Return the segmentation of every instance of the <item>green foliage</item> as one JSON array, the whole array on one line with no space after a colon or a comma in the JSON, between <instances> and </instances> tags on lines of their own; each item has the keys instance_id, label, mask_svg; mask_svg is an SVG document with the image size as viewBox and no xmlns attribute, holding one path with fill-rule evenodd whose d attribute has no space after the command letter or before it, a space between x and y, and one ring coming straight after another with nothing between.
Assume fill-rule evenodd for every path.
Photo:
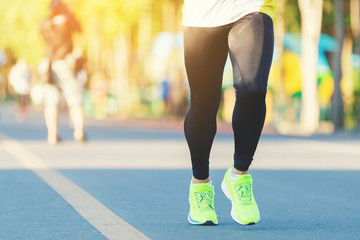
<instances>
[{"instance_id":1,"label":"green foliage","mask_svg":"<svg viewBox=\"0 0 360 240\"><path fill-rule=\"evenodd\" d=\"M39 22L45 15L47 11L48 0L12 0L10 5L9 1L4 0L0 0L0 30L1 34L0 39L0 48L5 49L9 49L14 55L16 58L22 56L32 63L34 63L44 55L44 49L41 40L38 28Z\"/></svg>"},{"instance_id":2,"label":"green foliage","mask_svg":"<svg viewBox=\"0 0 360 240\"><path fill-rule=\"evenodd\" d=\"M335 6L334 1L330 0L324 0L323 7L323 12L322 29L322 33L329 34L327 35L334 36L335 34ZM343 2L344 20L343 18L344 24L345 32L349 32L351 27L350 14L350 4L349 0L343 0Z\"/></svg>"},{"instance_id":3,"label":"green foliage","mask_svg":"<svg viewBox=\"0 0 360 240\"><path fill-rule=\"evenodd\" d=\"M113 37L120 33L130 33L139 20L140 10L149 5L149 0L125 0L121 1L113 0L89 0L87 1L73 1L76 3L73 3L76 15L78 16L83 25L85 37L90 37L94 35L100 34L106 43L110 43Z\"/></svg>"},{"instance_id":4,"label":"green foliage","mask_svg":"<svg viewBox=\"0 0 360 240\"><path fill-rule=\"evenodd\" d=\"M285 9L284 14L285 23L286 27L286 31L292 33L296 33L301 32L301 17L299 9L297 0L277 0L280 1L286 1Z\"/></svg>"}]
</instances>

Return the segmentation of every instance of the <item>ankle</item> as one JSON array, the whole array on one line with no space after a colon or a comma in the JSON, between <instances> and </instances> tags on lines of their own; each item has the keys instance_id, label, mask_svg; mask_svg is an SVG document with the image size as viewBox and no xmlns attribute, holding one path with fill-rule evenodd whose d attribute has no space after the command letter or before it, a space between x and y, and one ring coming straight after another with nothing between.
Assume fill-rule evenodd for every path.
<instances>
[{"instance_id":1,"label":"ankle","mask_svg":"<svg viewBox=\"0 0 360 240\"><path fill-rule=\"evenodd\" d=\"M232 174L241 175L249 174L249 171L243 171L237 170L234 166L231 170L231 172Z\"/></svg>"},{"instance_id":2,"label":"ankle","mask_svg":"<svg viewBox=\"0 0 360 240\"><path fill-rule=\"evenodd\" d=\"M75 130L73 134L74 138L76 139L80 139L84 137L84 131L82 130Z\"/></svg>"},{"instance_id":3,"label":"ankle","mask_svg":"<svg viewBox=\"0 0 360 240\"><path fill-rule=\"evenodd\" d=\"M211 180L209 176L208 178L201 180L202 179L197 179L194 177L193 176L192 183L195 184L203 183L207 183L211 182Z\"/></svg>"}]
</instances>

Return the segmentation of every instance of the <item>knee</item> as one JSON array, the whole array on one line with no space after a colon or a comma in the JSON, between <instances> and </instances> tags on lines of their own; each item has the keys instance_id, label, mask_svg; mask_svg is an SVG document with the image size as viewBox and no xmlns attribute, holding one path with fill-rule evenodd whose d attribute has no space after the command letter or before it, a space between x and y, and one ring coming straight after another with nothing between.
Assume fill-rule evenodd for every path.
<instances>
[{"instance_id":1,"label":"knee","mask_svg":"<svg viewBox=\"0 0 360 240\"><path fill-rule=\"evenodd\" d=\"M216 116L220 103L220 100L221 96L212 96L205 94L199 94L195 95L191 95L191 111L193 114L197 114L209 117L214 116Z\"/></svg>"},{"instance_id":2,"label":"knee","mask_svg":"<svg viewBox=\"0 0 360 240\"><path fill-rule=\"evenodd\" d=\"M53 85L48 84L45 86L44 95L44 104L45 108L57 108L59 105L61 96L59 90Z\"/></svg>"},{"instance_id":3,"label":"knee","mask_svg":"<svg viewBox=\"0 0 360 240\"><path fill-rule=\"evenodd\" d=\"M242 88L234 89L236 89L236 101L241 105L245 105L254 109L258 109L265 107L265 101L267 90L256 88L248 88L250 89Z\"/></svg>"}]
</instances>

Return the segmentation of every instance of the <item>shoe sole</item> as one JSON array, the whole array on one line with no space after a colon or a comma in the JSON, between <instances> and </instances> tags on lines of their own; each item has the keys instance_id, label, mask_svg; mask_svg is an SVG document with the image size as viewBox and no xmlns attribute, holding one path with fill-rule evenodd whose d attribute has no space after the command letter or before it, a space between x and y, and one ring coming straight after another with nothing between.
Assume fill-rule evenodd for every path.
<instances>
[{"instance_id":1,"label":"shoe sole","mask_svg":"<svg viewBox=\"0 0 360 240\"><path fill-rule=\"evenodd\" d=\"M238 219L237 218L234 213L233 210L233 202L229 191L226 185L225 180L223 180L221 186L222 190L225 195L231 202L232 207L231 210L231 216L234 221L242 225L254 225L260 221L260 217L259 215L259 220L256 222L251 222L246 224L242 222Z\"/></svg>"},{"instance_id":2,"label":"shoe sole","mask_svg":"<svg viewBox=\"0 0 360 240\"><path fill-rule=\"evenodd\" d=\"M208 220L210 221L207 221L204 223L193 221L191 220L190 215L189 213L188 218L188 220L190 224L194 225L198 225L211 226L216 225L219 223L217 222L213 223L215 222Z\"/></svg>"}]
</instances>

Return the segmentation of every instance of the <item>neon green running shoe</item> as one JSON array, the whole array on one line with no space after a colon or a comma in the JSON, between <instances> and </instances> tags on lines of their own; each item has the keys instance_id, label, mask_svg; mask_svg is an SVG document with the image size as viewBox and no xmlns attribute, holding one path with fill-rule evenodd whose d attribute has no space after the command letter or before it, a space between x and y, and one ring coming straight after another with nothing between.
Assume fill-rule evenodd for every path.
<instances>
[{"instance_id":1,"label":"neon green running shoe","mask_svg":"<svg viewBox=\"0 0 360 240\"><path fill-rule=\"evenodd\" d=\"M198 225L214 225L218 224L217 217L216 213L214 209L214 194L215 196L214 187L212 184L205 183L203 184L190 184L190 191L189 196L190 210L188 216L188 220L191 224Z\"/></svg>"},{"instance_id":2,"label":"neon green running shoe","mask_svg":"<svg viewBox=\"0 0 360 240\"><path fill-rule=\"evenodd\" d=\"M257 223L260 219L260 215L259 210L254 197L252 187L252 176L249 174L242 175L233 180L230 175L233 165L227 171L225 175L221 186L223 191L227 198L231 200L232 204L231 217L232 215L233 220L240 224L245 225L252 225Z\"/></svg>"}]
</instances>

